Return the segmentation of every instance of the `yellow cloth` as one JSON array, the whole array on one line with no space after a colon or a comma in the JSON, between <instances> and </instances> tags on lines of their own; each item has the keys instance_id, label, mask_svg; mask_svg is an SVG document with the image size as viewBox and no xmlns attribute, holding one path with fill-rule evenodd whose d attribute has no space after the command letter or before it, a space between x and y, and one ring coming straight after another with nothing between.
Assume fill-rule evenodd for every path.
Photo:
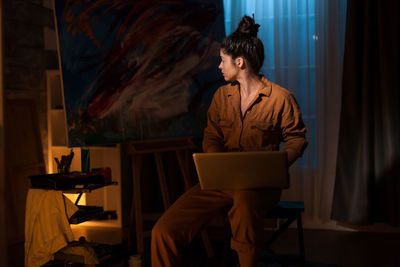
<instances>
[{"instance_id":1,"label":"yellow cloth","mask_svg":"<svg viewBox=\"0 0 400 267\"><path fill-rule=\"evenodd\" d=\"M63 195L61 191L37 189L29 189L27 197L25 223L25 267L33 267L40 266L53 259L54 253L64 247L75 238L68 222L68 218L74 214L78 209L72 202Z\"/></svg>"}]
</instances>

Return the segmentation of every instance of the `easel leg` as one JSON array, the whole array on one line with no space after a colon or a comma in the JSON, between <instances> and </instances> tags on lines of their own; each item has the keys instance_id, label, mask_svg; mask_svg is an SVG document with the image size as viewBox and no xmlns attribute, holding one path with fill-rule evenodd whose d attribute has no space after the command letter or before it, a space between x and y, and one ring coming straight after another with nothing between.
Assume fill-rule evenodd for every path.
<instances>
[{"instance_id":1,"label":"easel leg","mask_svg":"<svg viewBox=\"0 0 400 267\"><path fill-rule=\"evenodd\" d=\"M176 157L177 157L181 172L183 176L185 186L185 190L188 190L191 186L190 179L189 181L189 176L187 168L187 164L185 164L184 153L185 152L181 150L177 150L176 153Z\"/></svg>"},{"instance_id":2,"label":"easel leg","mask_svg":"<svg viewBox=\"0 0 400 267\"><path fill-rule=\"evenodd\" d=\"M143 223L142 214L141 191L141 175L143 163L143 155L136 155L132 157L132 164L133 186L133 195L132 199L133 207L131 207L130 225L129 232L128 243L131 247L133 243L133 234L132 232L133 228L133 224L135 224L136 232L135 234L136 238L137 250L137 254L141 256L142 259L144 259L144 244Z\"/></svg>"},{"instance_id":3,"label":"easel leg","mask_svg":"<svg viewBox=\"0 0 400 267\"><path fill-rule=\"evenodd\" d=\"M163 165L162 160L162 154L159 152L155 152L154 154L157 168L159 181L160 185L161 192L163 200L164 209L167 210L171 203L170 202L170 201L166 179Z\"/></svg>"}]
</instances>

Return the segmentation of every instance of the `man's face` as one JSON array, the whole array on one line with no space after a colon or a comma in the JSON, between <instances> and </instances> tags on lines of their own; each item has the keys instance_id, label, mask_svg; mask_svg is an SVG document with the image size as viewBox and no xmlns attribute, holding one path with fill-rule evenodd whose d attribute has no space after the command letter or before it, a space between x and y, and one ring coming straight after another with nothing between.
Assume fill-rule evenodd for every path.
<instances>
[{"instance_id":1,"label":"man's face","mask_svg":"<svg viewBox=\"0 0 400 267\"><path fill-rule=\"evenodd\" d=\"M234 61L230 55L226 54L221 50L220 51L221 62L218 67L221 71L221 72L224 77L225 81L231 81L236 80L238 72L238 67L236 66Z\"/></svg>"}]
</instances>

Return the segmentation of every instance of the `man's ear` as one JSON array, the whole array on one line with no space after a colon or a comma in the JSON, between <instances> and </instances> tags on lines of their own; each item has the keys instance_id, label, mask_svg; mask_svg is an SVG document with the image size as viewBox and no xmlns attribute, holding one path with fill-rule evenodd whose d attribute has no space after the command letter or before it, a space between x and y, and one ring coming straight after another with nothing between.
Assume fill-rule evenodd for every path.
<instances>
[{"instance_id":1,"label":"man's ear","mask_svg":"<svg viewBox=\"0 0 400 267\"><path fill-rule=\"evenodd\" d=\"M244 58L242 57L237 57L235 60L235 62L236 66L242 69L244 68L245 64Z\"/></svg>"}]
</instances>

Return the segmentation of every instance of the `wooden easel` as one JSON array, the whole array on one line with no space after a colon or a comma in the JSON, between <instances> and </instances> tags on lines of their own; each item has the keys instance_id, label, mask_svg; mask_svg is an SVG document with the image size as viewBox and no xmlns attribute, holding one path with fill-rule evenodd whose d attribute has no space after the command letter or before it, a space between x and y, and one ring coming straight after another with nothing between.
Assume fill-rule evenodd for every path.
<instances>
[{"instance_id":1,"label":"wooden easel","mask_svg":"<svg viewBox=\"0 0 400 267\"><path fill-rule=\"evenodd\" d=\"M141 197L141 180L144 154L153 154L155 158L158 176L162 197L164 209L165 211L171 204L168 188L167 187L166 178L162 161L162 153L167 152L175 151L183 178L186 191L191 187L188 166L188 162L186 154L189 150L196 148L191 137L185 137L183 138L178 138L159 140L151 140L135 141L128 144L127 152L131 157L132 166L133 184L132 206L131 211L129 233L128 241L129 245L133 245L133 236L136 236L137 252L144 261L144 238L151 236L151 231L144 231L143 226L143 219ZM201 233L206 252L209 258L213 256L212 248L206 230ZM135 224L135 234L132 232Z\"/></svg>"}]
</instances>

